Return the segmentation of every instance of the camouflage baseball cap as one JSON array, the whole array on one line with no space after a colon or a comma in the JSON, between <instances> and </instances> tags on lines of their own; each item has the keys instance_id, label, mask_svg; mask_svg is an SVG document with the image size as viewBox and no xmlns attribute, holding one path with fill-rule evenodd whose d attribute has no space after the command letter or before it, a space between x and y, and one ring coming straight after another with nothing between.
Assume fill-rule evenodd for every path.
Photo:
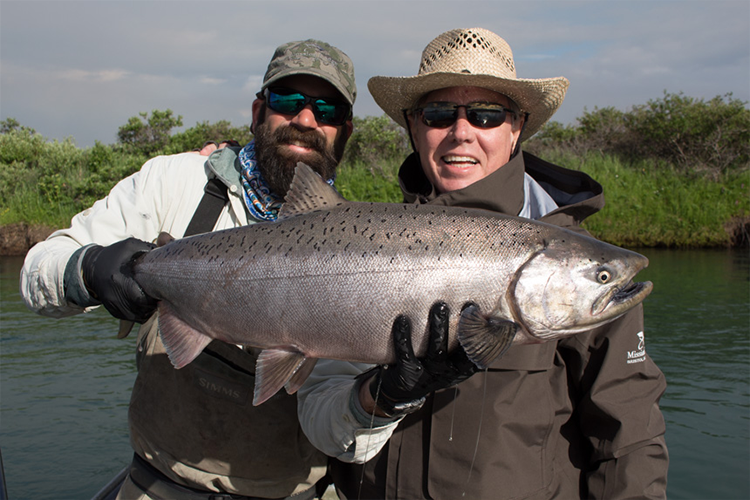
<instances>
[{"instance_id":1,"label":"camouflage baseball cap","mask_svg":"<svg viewBox=\"0 0 750 500\"><path fill-rule=\"evenodd\" d=\"M284 77L301 74L307 74L319 77L332 84L345 98L350 105L354 104L356 97L356 89L353 64L350 58L343 52L337 48L319 40L307 39L309 40L290 42L282 45L277 48L270 62L263 81L262 91Z\"/></svg>"}]
</instances>

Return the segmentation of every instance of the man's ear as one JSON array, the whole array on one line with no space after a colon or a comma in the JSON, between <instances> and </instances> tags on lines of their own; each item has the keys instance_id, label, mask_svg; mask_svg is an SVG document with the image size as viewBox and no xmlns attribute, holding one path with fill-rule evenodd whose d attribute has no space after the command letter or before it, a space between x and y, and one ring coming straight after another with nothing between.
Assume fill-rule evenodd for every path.
<instances>
[{"instance_id":1,"label":"man's ear","mask_svg":"<svg viewBox=\"0 0 750 500\"><path fill-rule=\"evenodd\" d=\"M353 131L353 124L352 120L347 120L345 123L347 140L352 135Z\"/></svg>"},{"instance_id":2,"label":"man's ear","mask_svg":"<svg viewBox=\"0 0 750 500\"><path fill-rule=\"evenodd\" d=\"M264 100L256 98L252 104L252 115L251 132L255 135L255 126L263 121L264 106L265 102Z\"/></svg>"},{"instance_id":3,"label":"man's ear","mask_svg":"<svg viewBox=\"0 0 750 500\"><path fill-rule=\"evenodd\" d=\"M412 147L412 148L416 153L418 150L418 143L416 135L415 130L416 121L414 117L414 113L406 114L407 126L407 132L408 132Z\"/></svg>"},{"instance_id":4,"label":"man's ear","mask_svg":"<svg viewBox=\"0 0 750 500\"><path fill-rule=\"evenodd\" d=\"M522 133L524 129L526 115L524 115L519 118L517 123L514 123L511 129L510 135L511 147L511 153L510 158L512 159L518 152L518 142Z\"/></svg>"}]
</instances>

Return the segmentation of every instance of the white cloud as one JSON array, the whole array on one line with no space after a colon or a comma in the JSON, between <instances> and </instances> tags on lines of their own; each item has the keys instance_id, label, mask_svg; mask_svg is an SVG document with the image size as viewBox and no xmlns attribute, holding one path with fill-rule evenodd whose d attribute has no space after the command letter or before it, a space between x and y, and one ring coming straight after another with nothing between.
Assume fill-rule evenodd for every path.
<instances>
[{"instance_id":1,"label":"white cloud","mask_svg":"<svg viewBox=\"0 0 750 500\"><path fill-rule=\"evenodd\" d=\"M199 79L200 82L204 84L211 85L220 85L225 83L228 81L225 79L216 78L212 77L204 76Z\"/></svg>"},{"instance_id":2,"label":"white cloud","mask_svg":"<svg viewBox=\"0 0 750 500\"><path fill-rule=\"evenodd\" d=\"M261 88L263 80L264 74L250 75L245 81L242 87L243 92L246 92L253 95Z\"/></svg>"},{"instance_id":3,"label":"white cloud","mask_svg":"<svg viewBox=\"0 0 750 500\"><path fill-rule=\"evenodd\" d=\"M57 79L78 82L96 83L111 82L122 80L128 77L131 73L125 70L104 70L92 71L76 69L67 69L54 72L49 76L51 80Z\"/></svg>"}]
</instances>

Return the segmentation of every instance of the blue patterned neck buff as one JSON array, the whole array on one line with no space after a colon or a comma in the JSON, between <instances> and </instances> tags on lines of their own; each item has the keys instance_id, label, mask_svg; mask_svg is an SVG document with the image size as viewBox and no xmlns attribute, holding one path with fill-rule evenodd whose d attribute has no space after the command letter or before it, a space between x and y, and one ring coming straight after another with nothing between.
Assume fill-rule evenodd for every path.
<instances>
[{"instance_id":1,"label":"blue patterned neck buff","mask_svg":"<svg viewBox=\"0 0 750 500\"><path fill-rule=\"evenodd\" d=\"M283 197L278 196L270 190L257 167L257 162L255 159L255 141L253 140L240 151L239 156L241 167L241 176L244 189L244 197L245 203L252 217L258 220L265 221L274 221L277 219L279 210L283 202ZM329 185L334 186L334 180L330 179L326 181Z\"/></svg>"},{"instance_id":2,"label":"blue patterned neck buff","mask_svg":"<svg viewBox=\"0 0 750 500\"><path fill-rule=\"evenodd\" d=\"M283 201L283 199L271 192L256 165L255 154L255 142L253 139L240 151L239 155L240 163L242 167L241 172L242 183L244 188L244 199L247 207L253 217L258 220L267 221L275 221Z\"/></svg>"}]
</instances>

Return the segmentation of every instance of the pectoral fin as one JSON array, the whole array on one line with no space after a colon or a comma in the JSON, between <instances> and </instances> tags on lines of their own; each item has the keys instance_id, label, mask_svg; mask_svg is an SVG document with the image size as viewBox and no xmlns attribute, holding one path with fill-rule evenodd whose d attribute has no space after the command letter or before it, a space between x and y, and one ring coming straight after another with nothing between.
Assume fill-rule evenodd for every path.
<instances>
[{"instance_id":1,"label":"pectoral fin","mask_svg":"<svg viewBox=\"0 0 750 500\"><path fill-rule=\"evenodd\" d=\"M462 313L458 325L458 339L470 360L481 369L487 368L492 361L501 356L512 344L515 335L519 328L518 324L508 320L482 314L476 306L467 307Z\"/></svg>"},{"instance_id":2,"label":"pectoral fin","mask_svg":"<svg viewBox=\"0 0 750 500\"><path fill-rule=\"evenodd\" d=\"M292 393L298 389L309 374L317 359L308 360L303 353L293 348L281 347L272 349L266 349L261 352L256 363L256 378L253 405L258 406L271 397L288 383L287 392Z\"/></svg>"},{"instance_id":3,"label":"pectoral fin","mask_svg":"<svg viewBox=\"0 0 750 500\"><path fill-rule=\"evenodd\" d=\"M118 332L117 337L118 339L122 339L128 336L132 329L135 323L131 321L121 320L120 319Z\"/></svg>"}]
</instances>

